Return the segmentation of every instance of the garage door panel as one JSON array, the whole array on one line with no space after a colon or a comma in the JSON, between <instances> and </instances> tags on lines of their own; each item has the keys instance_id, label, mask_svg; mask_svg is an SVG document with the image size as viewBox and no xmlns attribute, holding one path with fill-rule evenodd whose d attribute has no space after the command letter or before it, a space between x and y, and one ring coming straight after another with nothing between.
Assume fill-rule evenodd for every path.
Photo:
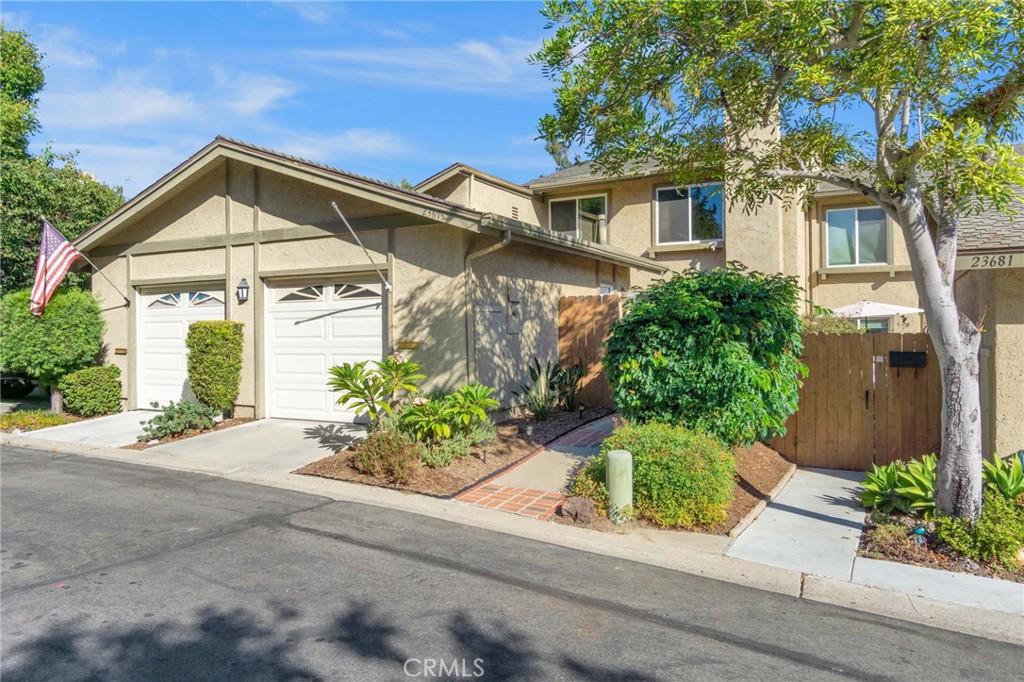
<instances>
[{"instance_id":1,"label":"garage door panel","mask_svg":"<svg viewBox=\"0 0 1024 682\"><path fill-rule=\"evenodd\" d=\"M302 354L278 353L273 356L273 371L278 375L278 379L287 381L286 377L294 376L313 375L320 377L326 377L327 371L327 362L325 357L321 354L312 355Z\"/></svg>"},{"instance_id":2,"label":"garage door panel","mask_svg":"<svg viewBox=\"0 0 1024 682\"><path fill-rule=\"evenodd\" d=\"M318 301L298 300L279 289L269 299L275 302L268 311L268 383L270 416L275 417L330 421L351 421L356 417L352 411L336 404L337 394L327 388L328 370L332 366L348 362L381 359L383 351L383 305L380 297L335 300L331 293L343 285L315 284L298 287L310 295L319 295Z\"/></svg>"},{"instance_id":3,"label":"garage door panel","mask_svg":"<svg viewBox=\"0 0 1024 682\"><path fill-rule=\"evenodd\" d=\"M223 293L217 293L218 300L184 291L157 296L143 296L138 337L138 405L148 407L154 401L162 405L193 397L188 387L187 374L187 350L185 343L189 325L195 321L224 319Z\"/></svg>"}]
</instances>

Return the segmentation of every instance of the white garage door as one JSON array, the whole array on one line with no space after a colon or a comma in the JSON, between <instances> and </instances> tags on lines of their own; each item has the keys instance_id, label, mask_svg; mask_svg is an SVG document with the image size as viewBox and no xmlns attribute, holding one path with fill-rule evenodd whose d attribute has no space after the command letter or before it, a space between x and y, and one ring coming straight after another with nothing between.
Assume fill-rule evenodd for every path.
<instances>
[{"instance_id":1,"label":"white garage door","mask_svg":"<svg viewBox=\"0 0 1024 682\"><path fill-rule=\"evenodd\" d=\"M363 360L380 360L383 356L383 302L380 284L342 282L301 286L277 287L270 290L268 313L268 412L270 417L328 421L352 421L356 414L335 404L338 395L327 389L328 370L332 365Z\"/></svg>"},{"instance_id":2,"label":"white garage door","mask_svg":"<svg viewBox=\"0 0 1024 682\"><path fill-rule=\"evenodd\" d=\"M140 320L138 340L138 407L147 409L154 401L160 404L192 397L187 380L187 352L185 341L189 325L195 321L225 319L224 293L221 289L146 295L141 297Z\"/></svg>"}]
</instances>

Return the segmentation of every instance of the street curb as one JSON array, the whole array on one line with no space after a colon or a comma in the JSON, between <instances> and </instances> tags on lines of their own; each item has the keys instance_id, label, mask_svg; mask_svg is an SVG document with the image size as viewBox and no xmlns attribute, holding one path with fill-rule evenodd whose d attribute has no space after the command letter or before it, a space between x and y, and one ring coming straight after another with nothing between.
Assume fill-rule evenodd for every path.
<instances>
[{"instance_id":1,"label":"street curb","mask_svg":"<svg viewBox=\"0 0 1024 682\"><path fill-rule=\"evenodd\" d=\"M643 537L605 532L552 523L451 500L321 478L293 474L254 475L243 470L218 471L205 462L109 447L76 444L0 434L0 444L211 475L236 481L296 491L327 498L414 513L485 530L658 567L818 602L870 613L922 625L1005 642L1024 644L1024 615L956 605L854 583L817 576L722 555L725 548L709 550L699 534L682 534L665 531L664 541L654 542Z\"/></svg>"},{"instance_id":2,"label":"street curb","mask_svg":"<svg viewBox=\"0 0 1024 682\"><path fill-rule=\"evenodd\" d=\"M788 470L768 494L768 495L757 503L753 509L752 509L729 531L728 536L732 539L736 538L765 510L769 503L775 500L778 495L789 482L797 468L795 464L790 463Z\"/></svg>"}]
</instances>

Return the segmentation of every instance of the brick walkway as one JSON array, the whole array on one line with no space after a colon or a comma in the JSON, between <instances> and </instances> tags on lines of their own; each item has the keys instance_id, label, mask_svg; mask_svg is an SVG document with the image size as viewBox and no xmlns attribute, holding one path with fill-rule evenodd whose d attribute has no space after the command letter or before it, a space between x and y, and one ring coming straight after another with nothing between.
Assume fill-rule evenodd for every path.
<instances>
[{"instance_id":1,"label":"brick walkway","mask_svg":"<svg viewBox=\"0 0 1024 682\"><path fill-rule=\"evenodd\" d=\"M601 443L612 431L612 421L609 417L600 419L561 436L537 453L525 459L510 469L457 496L457 501L477 506L496 509L543 520L550 520L566 497L563 489L564 485L565 471L573 463L564 464L556 483L552 476L539 476L537 470L554 459L564 460L568 455L555 451L559 448L587 456L595 454ZM512 472L522 472L518 477ZM509 485L514 482L521 485Z\"/></svg>"},{"instance_id":2,"label":"brick walkway","mask_svg":"<svg viewBox=\"0 0 1024 682\"><path fill-rule=\"evenodd\" d=\"M544 520L551 519L557 508L565 498L563 494L556 492L499 485L492 483L486 483L458 496L456 500L478 506L497 509Z\"/></svg>"}]
</instances>

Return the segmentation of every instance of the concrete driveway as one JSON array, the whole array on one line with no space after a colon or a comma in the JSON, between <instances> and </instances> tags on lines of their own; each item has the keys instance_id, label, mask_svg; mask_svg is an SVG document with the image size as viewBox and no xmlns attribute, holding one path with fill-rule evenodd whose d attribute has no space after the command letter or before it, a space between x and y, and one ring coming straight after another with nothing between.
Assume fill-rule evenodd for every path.
<instances>
[{"instance_id":1,"label":"concrete driveway","mask_svg":"<svg viewBox=\"0 0 1024 682\"><path fill-rule=\"evenodd\" d=\"M366 437L365 427L351 424L314 422L277 419L265 419L146 449L146 453L177 459L181 465L201 471L219 474L236 474L240 472L267 473L288 473L304 465L333 453L352 443Z\"/></svg>"},{"instance_id":2,"label":"concrete driveway","mask_svg":"<svg viewBox=\"0 0 1024 682\"><path fill-rule=\"evenodd\" d=\"M114 447L119 447L135 443L142 430L141 422L153 417L158 412L150 410L134 410L127 412L89 419L69 424L36 430L29 433L29 437L53 441Z\"/></svg>"}]
</instances>

